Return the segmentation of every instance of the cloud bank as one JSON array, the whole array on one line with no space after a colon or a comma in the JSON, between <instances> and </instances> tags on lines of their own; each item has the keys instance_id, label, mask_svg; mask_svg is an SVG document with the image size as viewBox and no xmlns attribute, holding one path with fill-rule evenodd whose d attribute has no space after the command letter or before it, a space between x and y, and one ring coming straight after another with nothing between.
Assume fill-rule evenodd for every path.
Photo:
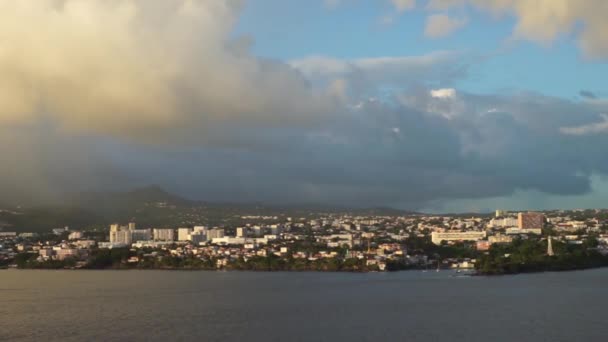
<instances>
[{"instance_id":1,"label":"cloud bank","mask_svg":"<svg viewBox=\"0 0 608 342\"><path fill-rule=\"evenodd\" d=\"M260 58L251 53L252 40L233 36L241 1L77 0L0 1L0 115L0 152L3 156L0 184L3 196L27 200L90 188L115 188L156 183L195 198L226 201L309 202L351 205L395 205L416 209L442 200L507 196L522 189L560 195L584 194L590 190L590 176L608 173L608 161L601 157L608 142L604 113L608 113L608 100L584 95L580 100L566 100L534 93L474 94L459 90L455 82L467 76L471 58L458 52L446 51L417 56L392 56L344 60L328 56L313 56L285 62ZM510 11L517 2L503 1L482 8L500 12ZM453 7L465 2L443 1L433 5ZM413 1L395 3L407 10ZM521 32L532 30L525 24Z\"/></svg>"},{"instance_id":2,"label":"cloud bank","mask_svg":"<svg viewBox=\"0 0 608 342\"><path fill-rule=\"evenodd\" d=\"M5 125L30 123L48 119L67 130L155 141L158 135L178 140L186 138L208 140L213 138L213 127L237 122L278 126L295 122L305 124L331 109L332 100L321 92L315 92L301 75L282 63L258 58L250 54L246 40L233 39L230 35L237 17L241 1L169 1L153 0L109 1L93 0L89 1L67 0L16 1L1 0L0 8L0 75L0 124Z\"/></svg>"}]
</instances>

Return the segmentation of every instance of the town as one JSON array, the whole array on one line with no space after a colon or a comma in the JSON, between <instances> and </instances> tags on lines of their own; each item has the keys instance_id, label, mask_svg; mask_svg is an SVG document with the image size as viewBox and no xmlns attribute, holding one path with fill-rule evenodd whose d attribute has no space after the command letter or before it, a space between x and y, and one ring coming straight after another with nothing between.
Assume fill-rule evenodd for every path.
<instances>
[{"instance_id":1,"label":"town","mask_svg":"<svg viewBox=\"0 0 608 342\"><path fill-rule=\"evenodd\" d=\"M458 215L438 216L417 214L397 216L358 216L351 214L316 214L306 218L279 216L240 216L241 226L210 226L198 225L176 228L157 228L139 227L136 222L112 224L104 229L73 229L69 227L53 229L48 233L0 231L0 265L5 268L74 269L182 269L280 271L346 271L359 272L416 269L424 271L450 269L460 272L475 270L482 274L496 274L551 270L563 270L604 266L608 265L608 212L601 210L556 211L542 213L536 212L509 212L497 210L494 215L462 216Z\"/></svg>"}]
</instances>

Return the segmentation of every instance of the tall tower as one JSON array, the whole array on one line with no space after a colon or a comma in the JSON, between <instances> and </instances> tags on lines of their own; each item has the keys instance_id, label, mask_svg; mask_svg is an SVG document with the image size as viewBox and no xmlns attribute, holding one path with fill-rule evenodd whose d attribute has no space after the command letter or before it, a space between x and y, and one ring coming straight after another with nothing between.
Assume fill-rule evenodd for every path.
<instances>
[{"instance_id":1,"label":"tall tower","mask_svg":"<svg viewBox=\"0 0 608 342\"><path fill-rule=\"evenodd\" d=\"M552 246L552 239L550 235L548 238L548 240L547 255L550 256L554 256L554 252Z\"/></svg>"}]
</instances>

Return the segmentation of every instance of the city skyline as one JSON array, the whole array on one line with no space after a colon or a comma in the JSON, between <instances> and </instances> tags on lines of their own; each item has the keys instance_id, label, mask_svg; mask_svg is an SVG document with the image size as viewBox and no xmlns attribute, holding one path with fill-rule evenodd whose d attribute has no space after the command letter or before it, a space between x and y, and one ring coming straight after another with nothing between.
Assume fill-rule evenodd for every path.
<instances>
[{"instance_id":1,"label":"city skyline","mask_svg":"<svg viewBox=\"0 0 608 342\"><path fill-rule=\"evenodd\" d=\"M0 1L0 32L5 43L0 51L0 90L0 149L6 166L0 170L1 203L56 200L68 192L129 189L153 183L185 197L216 202L255 202L296 205L310 203L356 207L384 206L426 212L484 212L488 210L602 208L608 201L608 163L601 158L607 139L608 91L602 76L608 73L608 42L603 34L608 28L602 16L608 9L605 1L544 1L538 7L527 1L363 0L135 1L41 1L29 2Z\"/></svg>"}]
</instances>

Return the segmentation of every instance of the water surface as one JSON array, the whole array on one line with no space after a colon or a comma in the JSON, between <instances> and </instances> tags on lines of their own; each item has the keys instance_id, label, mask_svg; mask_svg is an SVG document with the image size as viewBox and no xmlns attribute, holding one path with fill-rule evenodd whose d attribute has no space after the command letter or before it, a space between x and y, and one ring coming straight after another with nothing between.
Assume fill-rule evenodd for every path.
<instances>
[{"instance_id":1,"label":"water surface","mask_svg":"<svg viewBox=\"0 0 608 342\"><path fill-rule=\"evenodd\" d=\"M143 271L28 271L8 270L0 271L0 340L21 341L39 340L60 341L261 341L502 341L608 341L608 269L587 271L494 277L454 277L452 272L410 272L355 274L343 273L278 273Z\"/></svg>"}]
</instances>

